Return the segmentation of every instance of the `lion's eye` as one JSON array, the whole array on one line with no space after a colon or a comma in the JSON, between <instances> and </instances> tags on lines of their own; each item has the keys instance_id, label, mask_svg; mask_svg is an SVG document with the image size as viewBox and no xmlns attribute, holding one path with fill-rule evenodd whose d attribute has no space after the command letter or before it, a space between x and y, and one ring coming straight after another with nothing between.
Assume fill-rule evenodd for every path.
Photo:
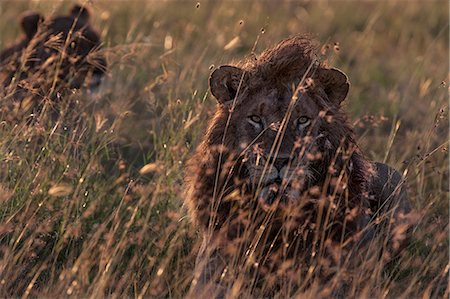
<instances>
[{"instance_id":1,"label":"lion's eye","mask_svg":"<svg viewBox=\"0 0 450 299\"><path fill-rule=\"evenodd\" d=\"M263 125L263 121L262 121L261 117L260 117L256 115L252 115L248 117L249 122L260 129L262 129Z\"/></svg>"},{"instance_id":2,"label":"lion's eye","mask_svg":"<svg viewBox=\"0 0 450 299\"><path fill-rule=\"evenodd\" d=\"M256 115L253 115L249 117L252 121L257 123L261 123L261 119L260 117Z\"/></svg>"},{"instance_id":3,"label":"lion's eye","mask_svg":"<svg viewBox=\"0 0 450 299\"><path fill-rule=\"evenodd\" d=\"M310 118L306 116L302 116L300 117L299 117L297 121L298 127L300 129L307 127L310 123Z\"/></svg>"}]
</instances>

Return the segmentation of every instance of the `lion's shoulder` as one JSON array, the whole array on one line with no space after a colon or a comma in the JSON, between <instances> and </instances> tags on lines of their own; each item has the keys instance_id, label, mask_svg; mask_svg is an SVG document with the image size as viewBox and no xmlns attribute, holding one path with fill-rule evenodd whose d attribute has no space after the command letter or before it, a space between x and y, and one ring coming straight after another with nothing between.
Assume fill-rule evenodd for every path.
<instances>
[{"instance_id":1,"label":"lion's shoulder","mask_svg":"<svg viewBox=\"0 0 450 299\"><path fill-rule=\"evenodd\" d=\"M409 212L411 209L409 202L407 199L406 182L399 171L388 165L380 162L373 162L374 168L374 172L371 178L369 192L374 201L372 209L376 211L380 209L390 209L395 206L402 211Z\"/></svg>"}]
</instances>

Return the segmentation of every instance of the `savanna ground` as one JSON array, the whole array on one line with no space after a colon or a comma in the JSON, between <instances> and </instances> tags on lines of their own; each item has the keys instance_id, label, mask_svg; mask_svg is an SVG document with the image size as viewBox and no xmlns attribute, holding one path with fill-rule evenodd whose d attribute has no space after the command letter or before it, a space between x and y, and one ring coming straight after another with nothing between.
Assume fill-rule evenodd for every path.
<instances>
[{"instance_id":1,"label":"savanna ground","mask_svg":"<svg viewBox=\"0 0 450 299\"><path fill-rule=\"evenodd\" d=\"M186 294L193 276L194 261L201 240L190 222L183 204L183 177L184 163L200 140L216 102L208 92L207 81L213 67L261 50L292 34L306 32L315 34L322 44L328 44L331 64L347 72L352 85L345 109L355 124L359 145L370 159L385 161L407 176L409 197L419 216L410 245L387 268L370 262L362 266L352 287L354 297L448 297L448 275L448 64L449 11L448 2L405 1L359 2L205 2L93 1L85 4L91 9L93 24L100 30L109 67L107 78L99 91L93 94L76 92L61 99L60 106L70 101L78 103L76 109L62 114L56 123L30 126L24 121L0 123L0 297L66 297L158 297L179 298ZM2 1L0 24L1 49L20 36L19 15L26 10L38 10L46 15L66 12L71 3L55 1ZM304 290L304 296L315 297L318 290Z\"/></svg>"}]
</instances>

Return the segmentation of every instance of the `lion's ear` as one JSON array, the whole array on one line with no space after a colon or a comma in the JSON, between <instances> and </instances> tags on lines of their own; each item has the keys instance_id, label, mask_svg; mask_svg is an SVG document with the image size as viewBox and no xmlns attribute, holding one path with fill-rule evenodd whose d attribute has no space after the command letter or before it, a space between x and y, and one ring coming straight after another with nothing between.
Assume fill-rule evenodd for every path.
<instances>
[{"instance_id":1,"label":"lion's ear","mask_svg":"<svg viewBox=\"0 0 450 299\"><path fill-rule=\"evenodd\" d=\"M43 22L44 19L43 16L38 13L33 12L29 12L24 15L23 16L21 20L21 25L23 30L26 35L27 39L31 40L36 33L40 22Z\"/></svg>"},{"instance_id":2,"label":"lion's ear","mask_svg":"<svg viewBox=\"0 0 450 299\"><path fill-rule=\"evenodd\" d=\"M81 23L87 23L89 20L90 14L87 8L84 8L86 7L75 4L70 11L71 16L75 18L78 18L80 24Z\"/></svg>"},{"instance_id":3,"label":"lion's ear","mask_svg":"<svg viewBox=\"0 0 450 299\"><path fill-rule=\"evenodd\" d=\"M223 65L216 69L211 75L209 80L209 84L211 92L219 103L224 103L230 101L234 99L237 93L239 86L239 84L243 78L244 72L243 70L237 67L227 65Z\"/></svg>"},{"instance_id":4,"label":"lion's ear","mask_svg":"<svg viewBox=\"0 0 450 299\"><path fill-rule=\"evenodd\" d=\"M319 73L321 83L324 88L325 93L327 94L329 99L334 103L338 105L345 99L348 93L350 84L346 75L340 70L335 68L329 69L321 69Z\"/></svg>"}]
</instances>

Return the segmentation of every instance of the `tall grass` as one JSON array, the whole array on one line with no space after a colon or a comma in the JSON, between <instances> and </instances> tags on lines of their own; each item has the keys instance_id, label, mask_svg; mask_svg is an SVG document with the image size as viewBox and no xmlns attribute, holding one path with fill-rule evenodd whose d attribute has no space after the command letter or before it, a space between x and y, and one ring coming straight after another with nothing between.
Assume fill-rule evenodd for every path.
<instances>
[{"instance_id":1,"label":"tall grass","mask_svg":"<svg viewBox=\"0 0 450 299\"><path fill-rule=\"evenodd\" d=\"M184 191L183 182L184 163L200 140L215 103L207 88L208 77L213 67L250 54L257 38L256 53L291 34L310 31L336 52L333 64L346 72L352 84L346 108L357 129L358 142L366 156L374 160L385 161L406 175L411 203L420 216L410 244L389 267L374 267L373 261L362 264L351 286L355 297L437 297L448 296L448 86L448 2L281 2L152 2L111 2L95 1L87 4L92 13L92 22L100 29L109 66L107 78L97 93L75 92L60 99L61 113L56 122L35 122L32 126L25 120L0 122L0 296L77 297L182 297L187 294L194 274L194 263L201 241L183 206ZM1 6L0 33L2 49L20 34L18 15L28 9L36 9L47 15L65 13L71 3L38 1L2 1ZM313 286L299 295L314 297L321 291ZM69 103L76 103L76 108L66 109Z\"/></svg>"}]
</instances>

